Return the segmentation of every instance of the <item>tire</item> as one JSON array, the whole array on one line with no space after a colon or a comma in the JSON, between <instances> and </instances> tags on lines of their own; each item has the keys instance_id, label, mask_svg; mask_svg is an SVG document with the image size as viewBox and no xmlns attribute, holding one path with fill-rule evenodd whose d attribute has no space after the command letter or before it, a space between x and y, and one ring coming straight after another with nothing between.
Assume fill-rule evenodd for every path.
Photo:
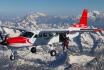
<instances>
[{"instance_id":1,"label":"tire","mask_svg":"<svg viewBox=\"0 0 104 70\"><path fill-rule=\"evenodd\" d=\"M50 53L51 56L55 56L56 55L56 51L55 50L51 50Z\"/></svg>"},{"instance_id":2,"label":"tire","mask_svg":"<svg viewBox=\"0 0 104 70\"><path fill-rule=\"evenodd\" d=\"M32 47L31 50L32 53L36 53L36 47Z\"/></svg>"},{"instance_id":3,"label":"tire","mask_svg":"<svg viewBox=\"0 0 104 70\"><path fill-rule=\"evenodd\" d=\"M10 60L15 60L15 56L13 55L11 55L10 58Z\"/></svg>"}]
</instances>

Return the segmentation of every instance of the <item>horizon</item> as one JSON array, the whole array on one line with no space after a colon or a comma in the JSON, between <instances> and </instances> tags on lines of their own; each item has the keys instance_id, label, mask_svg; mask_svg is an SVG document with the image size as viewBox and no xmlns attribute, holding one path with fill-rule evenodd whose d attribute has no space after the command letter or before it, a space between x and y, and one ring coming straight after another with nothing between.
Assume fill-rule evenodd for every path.
<instances>
[{"instance_id":1,"label":"horizon","mask_svg":"<svg viewBox=\"0 0 104 70\"><path fill-rule=\"evenodd\" d=\"M104 11L103 6L104 8L104 0L99 0L101 1L95 0L77 0L79 1L73 0L68 1L70 0L60 0L62 1L58 0L15 0L17 1L11 0L1 0L0 5L0 16L5 17L20 17L25 16L29 13L34 12L40 12L45 13L49 15L64 16L77 15L82 13L82 10L86 8L87 9L90 11L95 10L100 11Z\"/></svg>"}]
</instances>

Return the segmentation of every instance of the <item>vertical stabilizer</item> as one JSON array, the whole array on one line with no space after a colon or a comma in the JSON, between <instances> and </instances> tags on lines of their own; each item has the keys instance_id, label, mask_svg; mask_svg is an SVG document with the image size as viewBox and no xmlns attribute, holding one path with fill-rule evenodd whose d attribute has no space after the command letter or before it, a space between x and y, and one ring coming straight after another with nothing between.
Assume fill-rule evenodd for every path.
<instances>
[{"instance_id":1,"label":"vertical stabilizer","mask_svg":"<svg viewBox=\"0 0 104 70\"><path fill-rule=\"evenodd\" d=\"M71 25L73 26L71 27L78 27L81 28L79 27L83 28L87 28L88 26L88 10L86 9L84 9L81 17L79 23Z\"/></svg>"},{"instance_id":2,"label":"vertical stabilizer","mask_svg":"<svg viewBox=\"0 0 104 70\"><path fill-rule=\"evenodd\" d=\"M80 19L79 26L80 24L82 28L82 26L87 27L88 25L88 10L86 9L85 8Z\"/></svg>"}]
</instances>

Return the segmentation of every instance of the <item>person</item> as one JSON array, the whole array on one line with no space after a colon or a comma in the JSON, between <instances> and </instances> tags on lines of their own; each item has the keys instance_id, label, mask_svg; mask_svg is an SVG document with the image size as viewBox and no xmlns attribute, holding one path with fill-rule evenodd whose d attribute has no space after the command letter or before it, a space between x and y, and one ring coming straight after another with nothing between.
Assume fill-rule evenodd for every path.
<instances>
[{"instance_id":1,"label":"person","mask_svg":"<svg viewBox=\"0 0 104 70\"><path fill-rule=\"evenodd\" d=\"M63 51L64 51L66 47L68 50L69 38L65 38L62 44L63 44Z\"/></svg>"}]
</instances>

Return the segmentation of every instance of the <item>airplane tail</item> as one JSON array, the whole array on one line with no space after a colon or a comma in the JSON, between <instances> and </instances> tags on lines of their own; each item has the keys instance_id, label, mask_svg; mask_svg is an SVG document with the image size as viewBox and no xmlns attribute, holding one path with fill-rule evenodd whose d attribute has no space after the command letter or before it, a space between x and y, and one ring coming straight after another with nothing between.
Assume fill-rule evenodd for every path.
<instances>
[{"instance_id":1,"label":"airplane tail","mask_svg":"<svg viewBox=\"0 0 104 70\"><path fill-rule=\"evenodd\" d=\"M81 17L79 23L73 25L71 26L76 27L87 28L88 26L88 10L86 9L84 9Z\"/></svg>"}]
</instances>

